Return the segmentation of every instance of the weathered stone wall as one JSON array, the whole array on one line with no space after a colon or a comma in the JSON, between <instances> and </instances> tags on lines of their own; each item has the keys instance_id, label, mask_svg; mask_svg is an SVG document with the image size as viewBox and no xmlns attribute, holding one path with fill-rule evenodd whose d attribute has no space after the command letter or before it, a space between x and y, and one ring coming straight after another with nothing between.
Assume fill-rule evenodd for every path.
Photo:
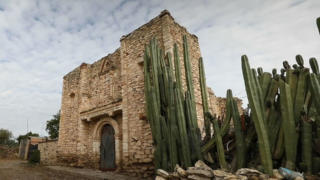
<instances>
[{"instance_id":1,"label":"weathered stone wall","mask_svg":"<svg viewBox=\"0 0 320 180\"><path fill-rule=\"evenodd\" d=\"M56 140L52 141L43 142L38 144L38 149L40 152L40 163L43 164L48 165L52 165L56 164L57 160L57 147L58 141Z\"/></svg>"},{"instance_id":2,"label":"weathered stone wall","mask_svg":"<svg viewBox=\"0 0 320 180\"><path fill-rule=\"evenodd\" d=\"M122 128L123 132L123 168L132 173L141 173L144 171L148 171L152 172L153 165L152 164L153 151L151 131L150 126L145 117L144 87L143 64L144 47L154 36L158 41L160 47L164 48L162 27L163 19L159 17L157 17L131 33L121 38L121 62L122 60L121 69L122 84L123 92L122 91L123 101L122 105L123 111Z\"/></svg>"},{"instance_id":3,"label":"weathered stone wall","mask_svg":"<svg viewBox=\"0 0 320 180\"><path fill-rule=\"evenodd\" d=\"M122 98L121 77L121 70L120 51L116 49L116 51L90 65L84 63L79 67L65 76L64 80L62 100L60 128L59 135L58 152L57 156L59 162L65 163L77 166L84 166L97 167L99 161L96 155L99 150L93 151L97 148L92 144L97 142L93 140L93 130L102 116L112 116L119 113Z\"/></svg>"},{"instance_id":4,"label":"weathered stone wall","mask_svg":"<svg viewBox=\"0 0 320 180\"><path fill-rule=\"evenodd\" d=\"M77 163L77 156L76 158L77 151L78 132L79 115L79 110L80 94L79 90L80 80L80 66L74 70L66 75L63 79L63 86L62 99L61 112L60 121L59 128L60 126L59 133L58 150L57 155L58 161L68 163Z\"/></svg>"}]
</instances>

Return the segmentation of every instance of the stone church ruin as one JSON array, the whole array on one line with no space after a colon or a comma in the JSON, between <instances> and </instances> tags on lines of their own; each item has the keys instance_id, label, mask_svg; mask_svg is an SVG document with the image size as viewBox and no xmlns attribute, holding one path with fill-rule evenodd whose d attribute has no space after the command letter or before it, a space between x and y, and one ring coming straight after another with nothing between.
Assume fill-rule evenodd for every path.
<instances>
[{"instance_id":1,"label":"stone church ruin","mask_svg":"<svg viewBox=\"0 0 320 180\"><path fill-rule=\"evenodd\" d=\"M59 136L56 148L56 163L80 167L88 167L105 170L115 170L120 169L133 174L151 174L154 172L153 159L153 144L150 126L145 113L145 107L143 65L143 58L145 45L154 37L158 40L160 46L165 52L172 51L174 43L177 43L181 55L182 53L182 36L186 35L188 39L193 77L198 122L199 128L203 131L203 119L201 95L198 67L197 61L201 55L198 39L195 35L191 34L183 27L176 23L168 11L163 11L156 17L149 22L130 33L124 36L120 40L120 47L114 52L91 64L83 63L78 67L64 76L63 81L63 87ZM225 114L225 98L216 97L211 89L208 88L210 110L217 115L221 115ZM185 75L182 71L182 78L185 82ZM241 101L238 99L238 106L241 106ZM181 64L183 67L183 61L181 56ZM182 86L186 86L184 81Z\"/></svg>"}]
</instances>

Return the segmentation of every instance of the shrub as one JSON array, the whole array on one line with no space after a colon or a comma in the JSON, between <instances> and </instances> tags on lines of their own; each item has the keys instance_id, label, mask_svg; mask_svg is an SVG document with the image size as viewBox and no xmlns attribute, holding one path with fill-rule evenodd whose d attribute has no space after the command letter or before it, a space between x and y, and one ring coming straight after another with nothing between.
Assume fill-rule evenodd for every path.
<instances>
[{"instance_id":1,"label":"shrub","mask_svg":"<svg viewBox=\"0 0 320 180\"><path fill-rule=\"evenodd\" d=\"M39 163L40 161L40 151L38 150L34 150L31 154L29 158L29 162L32 163Z\"/></svg>"}]
</instances>

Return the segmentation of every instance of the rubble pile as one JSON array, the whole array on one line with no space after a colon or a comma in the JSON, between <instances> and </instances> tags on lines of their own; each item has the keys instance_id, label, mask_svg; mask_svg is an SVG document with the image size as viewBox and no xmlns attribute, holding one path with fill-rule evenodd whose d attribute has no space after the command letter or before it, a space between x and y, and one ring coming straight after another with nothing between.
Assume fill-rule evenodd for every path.
<instances>
[{"instance_id":1,"label":"rubble pile","mask_svg":"<svg viewBox=\"0 0 320 180\"><path fill-rule=\"evenodd\" d=\"M304 179L302 174L295 172L283 172L284 168L279 170L277 169L273 169L273 175L271 176L254 169L244 168L238 169L235 173L231 173L225 170L221 169L214 170L204 163L202 160L197 161L193 167L189 167L185 170L178 165L175 166L174 172L170 173L165 171L166 170L159 169L156 171L156 175L155 180L176 180L180 179L185 180L209 180L213 179L218 180L277 180L286 179L299 180Z\"/></svg>"}]
</instances>

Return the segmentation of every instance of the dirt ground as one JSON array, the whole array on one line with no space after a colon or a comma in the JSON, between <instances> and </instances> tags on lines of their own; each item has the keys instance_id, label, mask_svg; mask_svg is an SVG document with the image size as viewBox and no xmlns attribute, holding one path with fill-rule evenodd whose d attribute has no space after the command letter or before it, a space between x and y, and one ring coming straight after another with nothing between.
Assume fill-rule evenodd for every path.
<instances>
[{"instance_id":1,"label":"dirt ground","mask_svg":"<svg viewBox=\"0 0 320 180\"><path fill-rule=\"evenodd\" d=\"M89 169L84 169L72 168L56 166L50 166L32 165L25 161L17 160L0 160L0 180L61 180L71 180L75 179L80 180L105 179L107 180L112 179L122 180L137 179L136 178L118 174L111 172L103 172L95 170Z\"/></svg>"}]
</instances>

